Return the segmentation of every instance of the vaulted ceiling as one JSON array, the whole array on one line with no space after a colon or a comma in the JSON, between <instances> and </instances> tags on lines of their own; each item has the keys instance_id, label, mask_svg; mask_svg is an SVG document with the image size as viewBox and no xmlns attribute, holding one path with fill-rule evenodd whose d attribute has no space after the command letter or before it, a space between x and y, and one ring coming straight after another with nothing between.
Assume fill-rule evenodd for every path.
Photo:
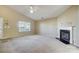
<instances>
[{"instance_id":1,"label":"vaulted ceiling","mask_svg":"<svg viewBox=\"0 0 79 59\"><path fill-rule=\"evenodd\" d=\"M50 18L56 17L60 15L71 6L67 5L10 5L7 7L9 7L17 11L18 12L19 12L25 15L26 16L27 16L35 20L40 20ZM34 10L31 10L32 9Z\"/></svg>"}]
</instances>

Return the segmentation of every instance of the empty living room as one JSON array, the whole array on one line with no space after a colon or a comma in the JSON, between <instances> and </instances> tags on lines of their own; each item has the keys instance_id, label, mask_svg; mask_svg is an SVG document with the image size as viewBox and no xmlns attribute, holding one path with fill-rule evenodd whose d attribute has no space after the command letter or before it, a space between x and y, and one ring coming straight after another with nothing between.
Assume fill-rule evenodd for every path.
<instances>
[{"instance_id":1,"label":"empty living room","mask_svg":"<svg viewBox=\"0 0 79 59\"><path fill-rule=\"evenodd\" d=\"M0 0L0 59L78 59L79 57L79 1L77 0Z\"/></svg>"},{"instance_id":2,"label":"empty living room","mask_svg":"<svg viewBox=\"0 0 79 59\"><path fill-rule=\"evenodd\" d=\"M0 5L0 53L68 53L79 52L79 39L78 41L79 37L78 35L79 31L79 6L77 5Z\"/></svg>"}]
</instances>

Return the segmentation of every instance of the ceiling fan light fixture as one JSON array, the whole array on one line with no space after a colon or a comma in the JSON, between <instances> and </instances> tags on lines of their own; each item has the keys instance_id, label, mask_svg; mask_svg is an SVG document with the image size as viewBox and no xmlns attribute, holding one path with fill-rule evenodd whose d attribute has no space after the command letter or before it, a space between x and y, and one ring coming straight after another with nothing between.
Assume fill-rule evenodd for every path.
<instances>
[{"instance_id":1,"label":"ceiling fan light fixture","mask_svg":"<svg viewBox=\"0 0 79 59\"><path fill-rule=\"evenodd\" d=\"M30 10L30 13L34 13L34 11L32 10Z\"/></svg>"},{"instance_id":2,"label":"ceiling fan light fixture","mask_svg":"<svg viewBox=\"0 0 79 59\"><path fill-rule=\"evenodd\" d=\"M28 7L30 8L30 11L29 9L30 13L34 13L33 6Z\"/></svg>"},{"instance_id":3,"label":"ceiling fan light fixture","mask_svg":"<svg viewBox=\"0 0 79 59\"><path fill-rule=\"evenodd\" d=\"M29 8L30 13L33 13L37 11L38 9L38 7L36 6L32 6L32 4Z\"/></svg>"}]
</instances>

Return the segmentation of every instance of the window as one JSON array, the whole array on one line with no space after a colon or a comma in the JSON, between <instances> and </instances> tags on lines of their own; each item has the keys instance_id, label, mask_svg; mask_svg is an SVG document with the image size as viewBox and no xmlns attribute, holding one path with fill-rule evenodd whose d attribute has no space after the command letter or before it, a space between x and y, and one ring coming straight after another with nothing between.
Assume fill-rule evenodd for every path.
<instances>
[{"instance_id":1,"label":"window","mask_svg":"<svg viewBox=\"0 0 79 59\"><path fill-rule=\"evenodd\" d=\"M20 21L19 20L18 25L19 32L26 32L31 31L31 23L30 22Z\"/></svg>"}]
</instances>

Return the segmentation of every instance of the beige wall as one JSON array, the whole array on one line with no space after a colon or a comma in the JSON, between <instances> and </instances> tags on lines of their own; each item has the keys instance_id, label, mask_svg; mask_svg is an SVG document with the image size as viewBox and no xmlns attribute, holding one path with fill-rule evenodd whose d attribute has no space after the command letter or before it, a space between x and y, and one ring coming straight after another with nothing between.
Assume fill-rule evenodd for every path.
<instances>
[{"instance_id":1,"label":"beige wall","mask_svg":"<svg viewBox=\"0 0 79 59\"><path fill-rule=\"evenodd\" d=\"M54 19L50 19L43 21L38 21L37 24L38 25L37 28L38 31L36 32L39 34L51 37L56 37L57 35L57 19L55 17Z\"/></svg>"},{"instance_id":2,"label":"beige wall","mask_svg":"<svg viewBox=\"0 0 79 59\"><path fill-rule=\"evenodd\" d=\"M9 28L3 31L6 31L4 33L5 35L3 36L10 36L23 35L27 35L34 34L34 29L35 31L34 26L34 21L33 21L29 18L19 13L14 10L11 9L6 6L0 6L0 16L3 17L4 22L6 22L7 19L8 21L8 25L9 23L10 28ZM27 32L19 33L17 29L17 25L16 27L18 21L21 20L22 20L33 23L31 24L32 26L31 25L32 31L31 32Z\"/></svg>"},{"instance_id":3,"label":"beige wall","mask_svg":"<svg viewBox=\"0 0 79 59\"><path fill-rule=\"evenodd\" d=\"M76 31L75 34L76 32L76 37L74 41L76 41L74 43L78 48L79 46L79 6L77 6L77 15L76 20L77 18L75 25L76 23Z\"/></svg>"},{"instance_id":4,"label":"beige wall","mask_svg":"<svg viewBox=\"0 0 79 59\"><path fill-rule=\"evenodd\" d=\"M66 13L64 13L57 18L58 22L58 27L65 27L63 26L67 27L71 26L75 26L75 22L77 15L77 6L73 6L66 11L64 12Z\"/></svg>"}]
</instances>

